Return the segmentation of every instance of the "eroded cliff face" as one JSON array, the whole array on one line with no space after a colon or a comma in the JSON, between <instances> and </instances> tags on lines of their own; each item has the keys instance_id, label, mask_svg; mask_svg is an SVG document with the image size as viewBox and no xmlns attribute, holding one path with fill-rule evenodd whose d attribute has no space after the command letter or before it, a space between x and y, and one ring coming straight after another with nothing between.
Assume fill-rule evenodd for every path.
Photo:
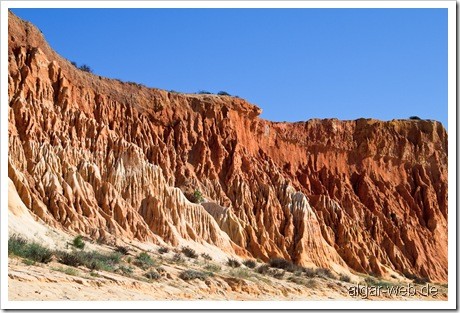
<instances>
[{"instance_id":1,"label":"eroded cliff face","mask_svg":"<svg viewBox=\"0 0 460 313\"><path fill-rule=\"evenodd\" d=\"M78 70L50 48L36 28L9 13L9 59L8 94L9 145L8 174L24 204L36 217L57 228L106 240L133 239L177 246L189 242L216 247L227 253L262 258L282 257L300 264L383 274L393 270L443 281L447 278L447 134L440 123L432 121L321 120L293 123L277 123L259 119L260 109L242 99L227 96L179 94L105 78ZM199 189L207 200L202 205L189 202L182 191Z\"/></svg>"}]
</instances>

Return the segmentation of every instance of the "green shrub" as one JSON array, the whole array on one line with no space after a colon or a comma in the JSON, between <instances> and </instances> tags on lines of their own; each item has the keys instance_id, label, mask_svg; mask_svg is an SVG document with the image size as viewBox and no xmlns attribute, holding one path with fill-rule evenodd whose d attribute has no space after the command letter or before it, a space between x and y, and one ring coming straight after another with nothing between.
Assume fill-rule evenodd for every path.
<instances>
[{"instance_id":1,"label":"green shrub","mask_svg":"<svg viewBox=\"0 0 460 313\"><path fill-rule=\"evenodd\" d=\"M241 266L241 264L238 260L233 258L229 258L227 261L227 265L233 268L236 268Z\"/></svg>"},{"instance_id":2,"label":"green shrub","mask_svg":"<svg viewBox=\"0 0 460 313\"><path fill-rule=\"evenodd\" d=\"M312 278L316 276L316 270L312 268L304 268L303 271L304 272L306 277Z\"/></svg>"},{"instance_id":3,"label":"green shrub","mask_svg":"<svg viewBox=\"0 0 460 313\"><path fill-rule=\"evenodd\" d=\"M245 260L243 263L245 266L252 269L256 267L257 264L256 261L248 259L249 260Z\"/></svg>"},{"instance_id":4,"label":"green shrub","mask_svg":"<svg viewBox=\"0 0 460 313\"><path fill-rule=\"evenodd\" d=\"M278 279L282 279L284 277L285 273L285 271L276 271L271 275L275 278Z\"/></svg>"},{"instance_id":5,"label":"green shrub","mask_svg":"<svg viewBox=\"0 0 460 313\"><path fill-rule=\"evenodd\" d=\"M201 90L196 93L200 94L213 94L210 92L205 90Z\"/></svg>"},{"instance_id":6,"label":"green shrub","mask_svg":"<svg viewBox=\"0 0 460 313\"><path fill-rule=\"evenodd\" d=\"M8 255L12 255L23 256L25 247L28 243L27 240L17 235L14 235L8 238Z\"/></svg>"},{"instance_id":7,"label":"green shrub","mask_svg":"<svg viewBox=\"0 0 460 313\"><path fill-rule=\"evenodd\" d=\"M183 247L181 250L184 255L190 258L196 258L194 259L198 258L198 253L197 255L196 251L191 248L187 247Z\"/></svg>"},{"instance_id":8,"label":"green shrub","mask_svg":"<svg viewBox=\"0 0 460 313\"><path fill-rule=\"evenodd\" d=\"M272 267L285 270L292 273L296 271L302 271L303 269L303 267L293 264L291 261L280 258L273 258L275 259L270 259L269 264Z\"/></svg>"},{"instance_id":9,"label":"green shrub","mask_svg":"<svg viewBox=\"0 0 460 313\"><path fill-rule=\"evenodd\" d=\"M68 275L75 276L79 276L79 272L74 268L70 267L62 268L64 267L59 267L57 268L53 267L50 269L64 273Z\"/></svg>"},{"instance_id":10,"label":"green shrub","mask_svg":"<svg viewBox=\"0 0 460 313\"><path fill-rule=\"evenodd\" d=\"M204 259L210 261L214 259L210 256L210 255L206 253L202 253L201 255L203 258Z\"/></svg>"},{"instance_id":11,"label":"green shrub","mask_svg":"<svg viewBox=\"0 0 460 313\"><path fill-rule=\"evenodd\" d=\"M388 282L382 281L384 280L379 280L373 277L366 277L365 281L367 285L372 286L381 287L387 289L392 288L390 287L394 285Z\"/></svg>"},{"instance_id":12,"label":"green shrub","mask_svg":"<svg viewBox=\"0 0 460 313\"><path fill-rule=\"evenodd\" d=\"M83 237L80 235L76 236L73 240L73 246L79 249L83 249L85 246L85 242L84 244Z\"/></svg>"},{"instance_id":13,"label":"green shrub","mask_svg":"<svg viewBox=\"0 0 460 313\"><path fill-rule=\"evenodd\" d=\"M11 254L29 259L35 262L46 263L50 262L53 256L53 252L49 249L37 243L33 242L29 242L25 239L16 235L12 235L8 240L8 255L12 255Z\"/></svg>"},{"instance_id":14,"label":"green shrub","mask_svg":"<svg viewBox=\"0 0 460 313\"><path fill-rule=\"evenodd\" d=\"M108 254L102 254L94 251L90 252L73 251L71 252L60 251L58 254L58 262L67 265L75 267L82 265L92 270L97 270L114 271L116 264L120 263L121 259L121 254L117 252L112 253Z\"/></svg>"},{"instance_id":15,"label":"green shrub","mask_svg":"<svg viewBox=\"0 0 460 313\"><path fill-rule=\"evenodd\" d=\"M238 268L236 269L232 269L230 272L230 274L231 276L240 278L247 279L250 277L251 277L251 272L246 269L242 268Z\"/></svg>"},{"instance_id":16,"label":"green shrub","mask_svg":"<svg viewBox=\"0 0 460 313\"><path fill-rule=\"evenodd\" d=\"M92 73L92 70L88 65L84 64L80 66L79 69L85 72Z\"/></svg>"},{"instance_id":17,"label":"green shrub","mask_svg":"<svg viewBox=\"0 0 460 313\"><path fill-rule=\"evenodd\" d=\"M318 284L317 283L314 279L306 279L299 277L289 277L288 280L299 285L302 285L309 288L313 288L317 287Z\"/></svg>"},{"instance_id":18,"label":"green shrub","mask_svg":"<svg viewBox=\"0 0 460 313\"><path fill-rule=\"evenodd\" d=\"M318 285L317 281L313 279L308 279L304 284L306 287L311 288L316 288Z\"/></svg>"},{"instance_id":19,"label":"green shrub","mask_svg":"<svg viewBox=\"0 0 460 313\"><path fill-rule=\"evenodd\" d=\"M29 266L34 265L35 265L36 262L32 260L28 259L24 259L23 258L22 263Z\"/></svg>"},{"instance_id":20,"label":"green shrub","mask_svg":"<svg viewBox=\"0 0 460 313\"><path fill-rule=\"evenodd\" d=\"M60 251L58 254L58 262L63 264L75 267L79 266L83 264L83 261L80 255L73 252L71 253L63 251Z\"/></svg>"},{"instance_id":21,"label":"green shrub","mask_svg":"<svg viewBox=\"0 0 460 313\"><path fill-rule=\"evenodd\" d=\"M222 268L220 268L222 267L216 264L209 264L204 267L207 271L214 272L220 272Z\"/></svg>"},{"instance_id":22,"label":"green shrub","mask_svg":"<svg viewBox=\"0 0 460 313\"><path fill-rule=\"evenodd\" d=\"M120 267L119 265L116 271L120 272L125 275L129 275L133 273L133 267L129 266L120 265Z\"/></svg>"},{"instance_id":23,"label":"green shrub","mask_svg":"<svg viewBox=\"0 0 460 313\"><path fill-rule=\"evenodd\" d=\"M117 246L115 250L117 252L123 255L128 255L129 251L130 250L126 247L122 246Z\"/></svg>"},{"instance_id":24,"label":"green shrub","mask_svg":"<svg viewBox=\"0 0 460 313\"><path fill-rule=\"evenodd\" d=\"M350 276L349 276L345 274L340 274L339 279L344 282L351 282L351 280Z\"/></svg>"},{"instance_id":25,"label":"green shrub","mask_svg":"<svg viewBox=\"0 0 460 313\"><path fill-rule=\"evenodd\" d=\"M410 116L409 119L414 120L421 120L421 118L417 116Z\"/></svg>"},{"instance_id":26,"label":"green shrub","mask_svg":"<svg viewBox=\"0 0 460 313\"><path fill-rule=\"evenodd\" d=\"M147 278L151 280L157 280L161 278L161 276L156 270L152 270L147 272L143 275Z\"/></svg>"},{"instance_id":27,"label":"green shrub","mask_svg":"<svg viewBox=\"0 0 460 313\"><path fill-rule=\"evenodd\" d=\"M136 259L134 262L135 265L145 270L153 266L155 263L151 257L145 252L141 252L136 258Z\"/></svg>"},{"instance_id":28,"label":"green shrub","mask_svg":"<svg viewBox=\"0 0 460 313\"><path fill-rule=\"evenodd\" d=\"M117 252L112 253L108 254L102 254L94 251L92 252L82 254L84 266L92 270L103 270L111 272L115 270L116 265L121 262L121 254Z\"/></svg>"},{"instance_id":29,"label":"green shrub","mask_svg":"<svg viewBox=\"0 0 460 313\"><path fill-rule=\"evenodd\" d=\"M179 276L182 279L186 281L196 279L204 280L208 275L205 273L193 270L186 270L182 272L181 272Z\"/></svg>"},{"instance_id":30,"label":"green shrub","mask_svg":"<svg viewBox=\"0 0 460 313\"><path fill-rule=\"evenodd\" d=\"M330 269L324 268L319 268L317 269L316 270L316 275L320 277L327 278L335 279L336 278L334 274L332 273Z\"/></svg>"},{"instance_id":31,"label":"green shrub","mask_svg":"<svg viewBox=\"0 0 460 313\"><path fill-rule=\"evenodd\" d=\"M39 244L35 243L31 243L26 246L25 254L26 252L26 257L40 263L46 263L50 262L53 256L53 252L49 249L44 247Z\"/></svg>"},{"instance_id":32,"label":"green shrub","mask_svg":"<svg viewBox=\"0 0 460 313\"><path fill-rule=\"evenodd\" d=\"M192 202L194 203L198 203L198 204L203 202L204 200L203 196L200 190L196 189L195 189L193 194L192 197Z\"/></svg>"},{"instance_id":33,"label":"green shrub","mask_svg":"<svg viewBox=\"0 0 460 313\"><path fill-rule=\"evenodd\" d=\"M171 260L175 263L180 264L186 263L184 262L186 261L180 253L175 253L172 258Z\"/></svg>"},{"instance_id":34,"label":"green shrub","mask_svg":"<svg viewBox=\"0 0 460 313\"><path fill-rule=\"evenodd\" d=\"M162 254L170 252L168 251L170 250L166 247L161 247L158 249L158 253Z\"/></svg>"},{"instance_id":35,"label":"green shrub","mask_svg":"<svg viewBox=\"0 0 460 313\"><path fill-rule=\"evenodd\" d=\"M221 96L232 96L230 94L224 91L219 91L217 94Z\"/></svg>"},{"instance_id":36,"label":"green shrub","mask_svg":"<svg viewBox=\"0 0 460 313\"><path fill-rule=\"evenodd\" d=\"M256 269L257 273L261 274L265 274L264 275L268 273L270 268L269 265L265 264L260 266Z\"/></svg>"},{"instance_id":37,"label":"green shrub","mask_svg":"<svg viewBox=\"0 0 460 313\"><path fill-rule=\"evenodd\" d=\"M304 285L305 284L305 280L302 278L296 276L292 276L288 278L288 281L290 281L300 285Z\"/></svg>"}]
</instances>

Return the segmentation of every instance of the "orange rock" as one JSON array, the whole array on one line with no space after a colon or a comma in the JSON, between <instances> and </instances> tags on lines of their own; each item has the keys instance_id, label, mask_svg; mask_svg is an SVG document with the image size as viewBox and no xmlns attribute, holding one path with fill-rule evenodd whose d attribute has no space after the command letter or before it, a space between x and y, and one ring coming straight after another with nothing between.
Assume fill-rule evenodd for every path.
<instances>
[{"instance_id":1,"label":"orange rock","mask_svg":"<svg viewBox=\"0 0 460 313\"><path fill-rule=\"evenodd\" d=\"M259 119L260 109L240 98L211 95L179 94L105 78L79 70L54 52L34 26L9 13L9 74L8 78L9 150L8 174L24 204L38 217L52 226L98 238L126 238L177 245L186 240L217 247L226 252L264 259L282 257L303 265L350 269L384 275L387 268L440 281L447 281L447 133L440 123L434 121L396 120L386 122L368 119L345 121L331 119L292 123L277 123ZM199 189L207 201L201 205L189 202L182 191Z\"/></svg>"}]
</instances>

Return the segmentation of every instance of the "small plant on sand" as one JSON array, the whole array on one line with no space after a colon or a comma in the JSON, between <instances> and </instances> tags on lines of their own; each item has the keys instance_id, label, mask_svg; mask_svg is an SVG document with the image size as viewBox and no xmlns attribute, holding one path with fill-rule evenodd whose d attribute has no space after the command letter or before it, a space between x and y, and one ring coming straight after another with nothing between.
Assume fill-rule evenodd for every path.
<instances>
[{"instance_id":1,"label":"small plant on sand","mask_svg":"<svg viewBox=\"0 0 460 313\"><path fill-rule=\"evenodd\" d=\"M239 278L247 279L251 277L251 273L248 269L242 268L235 268L237 269L232 269L229 273L231 276Z\"/></svg>"},{"instance_id":2,"label":"small plant on sand","mask_svg":"<svg viewBox=\"0 0 460 313\"><path fill-rule=\"evenodd\" d=\"M350 276L349 276L345 274L340 274L339 279L344 282L351 282L351 280Z\"/></svg>"},{"instance_id":3,"label":"small plant on sand","mask_svg":"<svg viewBox=\"0 0 460 313\"><path fill-rule=\"evenodd\" d=\"M150 255L145 252L141 252L136 258L134 262L135 265L145 270L151 267L155 264L154 260L150 257Z\"/></svg>"},{"instance_id":4,"label":"small plant on sand","mask_svg":"<svg viewBox=\"0 0 460 313\"><path fill-rule=\"evenodd\" d=\"M33 242L30 243L25 239L19 236L13 235L8 240L8 255L14 255L26 258L30 260L35 262L46 263L50 262L53 256L53 252L49 249L37 243Z\"/></svg>"},{"instance_id":5,"label":"small plant on sand","mask_svg":"<svg viewBox=\"0 0 460 313\"><path fill-rule=\"evenodd\" d=\"M61 267L51 267L51 271L52 270L64 273L68 275L75 276L79 276L79 271L72 267L63 267L59 266Z\"/></svg>"},{"instance_id":6,"label":"small plant on sand","mask_svg":"<svg viewBox=\"0 0 460 313\"><path fill-rule=\"evenodd\" d=\"M104 254L95 251L84 253L79 252L83 261L83 265L89 269L94 270L115 271L116 267L121 261L121 254L117 252L106 254Z\"/></svg>"},{"instance_id":7,"label":"small plant on sand","mask_svg":"<svg viewBox=\"0 0 460 313\"><path fill-rule=\"evenodd\" d=\"M27 240L17 235L14 235L8 238L8 255L14 255L21 256L23 255L25 246L28 244Z\"/></svg>"},{"instance_id":8,"label":"small plant on sand","mask_svg":"<svg viewBox=\"0 0 460 313\"><path fill-rule=\"evenodd\" d=\"M275 270L275 272L273 272L272 276L277 279L282 279L284 277L285 273L285 271L281 270Z\"/></svg>"},{"instance_id":9,"label":"small plant on sand","mask_svg":"<svg viewBox=\"0 0 460 313\"><path fill-rule=\"evenodd\" d=\"M265 264L260 266L256 269L256 271L257 273L265 275L266 273L267 275L270 269L269 265Z\"/></svg>"},{"instance_id":10,"label":"small plant on sand","mask_svg":"<svg viewBox=\"0 0 460 313\"><path fill-rule=\"evenodd\" d=\"M209 264L205 266L204 269L210 272L220 272L222 268L221 267L220 265L214 264Z\"/></svg>"},{"instance_id":11,"label":"small plant on sand","mask_svg":"<svg viewBox=\"0 0 460 313\"><path fill-rule=\"evenodd\" d=\"M152 270L147 272L143 275L147 278L151 280L157 280L161 278L161 276L156 270Z\"/></svg>"},{"instance_id":12,"label":"small plant on sand","mask_svg":"<svg viewBox=\"0 0 460 313\"><path fill-rule=\"evenodd\" d=\"M303 273L304 273L306 277L312 278L316 276L316 270L312 268L304 268Z\"/></svg>"},{"instance_id":13,"label":"small plant on sand","mask_svg":"<svg viewBox=\"0 0 460 313\"><path fill-rule=\"evenodd\" d=\"M33 242L32 242L25 247L25 257L37 262L43 263L47 263L50 262L53 256L53 252L49 249L37 243Z\"/></svg>"},{"instance_id":14,"label":"small plant on sand","mask_svg":"<svg viewBox=\"0 0 460 313\"><path fill-rule=\"evenodd\" d=\"M161 247L158 249L158 253L163 254L170 252L168 251L170 250L166 247Z\"/></svg>"},{"instance_id":15,"label":"small plant on sand","mask_svg":"<svg viewBox=\"0 0 460 313\"><path fill-rule=\"evenodd\" d=\"M58 262L66 265L75 267L79 266L83 264L82 258L77 254L73 252L71 253L63 251L60 251L58 254Z\"/></svg>"},{"instance_id":16,"label":"small plant on sand","mask_svg":"<svg viewBox=\"0 0 460 313\"><path fill-rule=\"evenodd\" d=\"M332 273L330 269L324 268L319 268L317 269L316 270L316 275L323 278L329 278L334 279L336 278L334 274Z\"/></svg>"},{"instance_id":17,"label":"small plant on sand","mask_svg":"<svg viewBox=\"0 0 460 313\"><path fill-rule=\"evenodd\" d=\"M126 247L122 246L117 246L115 250L117 252L123 255L128 255L129 251L130 250Z\"/></svg>"},{"instance_id":18,"label":"small plant on sand","mask_svg":"<svg viewBox=\"0 0 460 313\"><path fill-rule=\"evenodd\" d=\"M74 268L70 267L67 267L64 271L65 274L73 276L79 276L79 271Z\"/></svg>"},{"instance_id":19,"label":"small plant on sand","mask_svg":"<svg viewBox=\"0 0 460 313\"><path fill-rule=\"evenodd\" d=\"M198 253L197 255L196 251L191 248L187 247L183 247L181 250L184 255L190 258L196 258L194 259L198 258Z\"/></svg>"},{"instance_id":20,"label":"small plant on sand","mask_svg":"<svg viewBox=\"0 0 460 313\"><path fill-rule=\"evenodd\" d=\"M288 278L288 281L301 285L304 285L305 281L306 280L300 277L294 276L292 276Z\"/></svg>"},{"instance_id":21,"label":"small plant on sand","mask_svg":"<svg viewBox=\"0 0 460 313\"><path fill-rule=\"evenodd\" d=\"M270 259L269 264L272 267L285 270L292 273L296 271L303 270L303 268L299 266L292 263L291 261L280 258L272 258L274 259Z\"/></svg>"},{"instance_id":22,"label":"small plant on sand","mask_svg":"<svg viewBox=\"0 0 460 313\"><path fill-rule=\"evenodd\" d=\"M252 269L256 267L257 263L253 260L247 259L249 260L245 260L243 263L245 266Z\"/></svg>"},{"instance_id":23,"label":"small plant on sand","mask_svg":"<svg viewBox=\"0 0 460 313\"><path fill-rule=\"evenodd\" d=\"M198 279L203 280L209 275L203 272L192 270L186 270L182 272L181 272L179 276L182 279L186 281L191 280Z\"/></svg>"},{"instance_id":24,"label":"small plant on sand","mask_svg":"<svg viewBox=\"0 0 460 313\"><path fill-rule=\"evenodd\" d=\"M241 266L241 264L237 259L233 258L229 258L227 261L227 265L233 268L236 268Z\"/></svg>"},{"instance_id":25,"label":"small plant on sand","mask_svg":"<svg viewBox=\"0 0 460 313\"><path fill-rule=\"evenodd\" d=\"M210 261L212 260L212 258L209 254L205 253L202 253L201 255L203 259Z\"/></svg>"},{"instance_id":26,"label":"small plant on sand","mask_svg":"<svg viewBox=\"0 0 460 313\"><path fill-rule=\"evenodd\" d=\"M313 288L317 287L318 284L317 283L314 279L306 279L301 277L297 277L293 276L294 277L289 277L288 280L299 285L301 285L305 286L309 288Z\"/></svg>"},{"instance_id":27,"label":"small plant on sand","mask_svg":"<svg viewBox=\"0 0 460 313\"><path fill-rule=\"evenodd\" d=\"M368 286L373 286L380 287L386 289L392 288L390 287L394 285L394 284L381 280L368 276L370 277L366 277L365 282Z\"/></svg>"},{"instance_id":28,"label":"small plant on sand","mask_svg":"<svg viewBox=\"0 0 460 313\"><path fill-rule=\"evenodd\" d=\"M131 266L119 265L116 271L121 273L125 275L130 275L132 274L134 269Z\"/></svg>"},{"instance_id":29,"label":"small plant on sand","mask_svg":"<svg viewBox=\"0 0 460 313\"><path fill-rule=\"evenodd\" d=\"M75 267L82 265L86 267L91 270L95 270L114 271L116 264L120 263L121 259L121 254L116 252L107 254L102 254L94 251L90 252L74 251L70 252L62 251L57 252L58 262L67 265Z\"/></svg>"},{"instance_id":30,"label":"small plant on sand","mask_svg":"<svg viewBox=\"0 0 460 313\"><path fill-rule=\"evenodd\" d=\"M23 258L22 263L29 266L34 265L35 265L36 262L32 260L28 259L24 259Z\"/></svg>"},{"instance_id":31,"label":"small plant on sand","mask_svg":"<svg viewBox=\"0 0 460 313\"><path fill-rule=\"evenodd\" d=\"M182 253L175 253L172 258L171 261L177 264L182 264L186 262L185 258L180 254Z\"/></svg>"},{"instance_id":32,"label":"small plant on sand","mask_svg":"<svg viewBox=\"0 0 460 313\"><path fill-rule=\"evenodd\" d=\"M318 284L316 280L314 279L309 279L303 284L307 287L310 288L314 288L318 287Z\"/></svg>"},{"instance_id":33,"label":"small plant on sand","mask_svg":"<svg viewBox=\"0 0 460 313\"><path fill-rule=\"evenodd\" d=\"M74 238L72 243L74 247L75 247L79 249L83 249L85 246L85 242L83 240L83 236L81 235L79 235Z\"/></svg>"}]
</instances>

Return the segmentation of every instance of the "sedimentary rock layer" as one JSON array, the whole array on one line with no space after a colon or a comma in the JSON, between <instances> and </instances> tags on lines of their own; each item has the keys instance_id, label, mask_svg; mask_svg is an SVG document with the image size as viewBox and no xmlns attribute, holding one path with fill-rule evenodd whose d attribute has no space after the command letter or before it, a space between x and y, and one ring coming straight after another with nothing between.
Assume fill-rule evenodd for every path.
<instances>
[{"instance_id":1,"label":"sedimentary rock layer","mask_svg":"<svg viewBox=\"0 0 460 313\"><path fill-rule=\"evenodd\" d=\"M262 110L242 99L228 96L180 94L105 78L79 70L51 49L37 28L9 13L8 49L9 55L8 98L9 143L8 174L21 200L33 215L56 228L108 240L123 238L177 245L191 241L216 247L228 253L262 258L282 257L303 265L342 268L381 275L393 270L442 281L447 279L447 133L439 122L424 120L395 120L386 122L368 119L341 121L334 119L289 123L271 122L258 117ZM206 201L202 204L191 203L183 194L200 189Z\"/></svg>"}]
</instances>

